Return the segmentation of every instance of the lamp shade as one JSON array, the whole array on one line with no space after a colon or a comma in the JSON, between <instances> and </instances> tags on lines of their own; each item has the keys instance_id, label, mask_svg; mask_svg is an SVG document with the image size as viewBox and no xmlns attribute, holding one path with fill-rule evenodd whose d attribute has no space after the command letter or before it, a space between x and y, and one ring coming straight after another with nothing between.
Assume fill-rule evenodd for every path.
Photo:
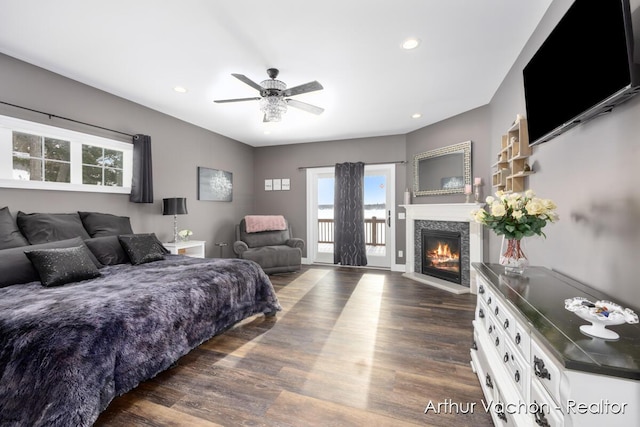
<instances>
[{"instance_id":1,"label":"lamp shade","mask_svg":"<svg viewBox=\"0 0 640 427\"><path fill-rule=\"evenodd\" d=\"M174 215L187 214L186 198L163 198L163 215Z\"/></svg>"}]
</instances>

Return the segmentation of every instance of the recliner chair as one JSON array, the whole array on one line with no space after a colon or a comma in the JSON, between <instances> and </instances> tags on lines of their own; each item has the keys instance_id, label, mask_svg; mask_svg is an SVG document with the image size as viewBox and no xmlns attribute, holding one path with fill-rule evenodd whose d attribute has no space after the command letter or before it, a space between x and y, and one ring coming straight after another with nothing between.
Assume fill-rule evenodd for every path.
<instances>
[{"instance_id":1,"label":"recliner chair","mask_svg":"<svg viewBox=\"0 0 640 427\"><path fill-rule=\"evenodd\" d=\"M245 218L236 226L236 240L233 245L233 249L237 257L254 261L260 265L264 271L268 274L291 272L300 270L301 266L302 251L305 245L304 240L299 238L293 238L290 225L286 220L286 230L280 230L252 232L247 232Z\"/></svg>"}]
</instances>

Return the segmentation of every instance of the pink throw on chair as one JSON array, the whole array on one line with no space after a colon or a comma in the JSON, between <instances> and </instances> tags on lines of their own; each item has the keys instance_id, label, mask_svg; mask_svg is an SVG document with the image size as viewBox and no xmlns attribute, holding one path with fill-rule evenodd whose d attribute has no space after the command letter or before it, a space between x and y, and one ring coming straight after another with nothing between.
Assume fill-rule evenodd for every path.
<instances>
[{"instance_id":1,"label":"pink throw on chair","mask_svg":"<svg viewBox=\"0 0 640 427\"><path fill-rule=\"evenodd\" d=\"M247 215L245 218L246 232L250 233L266 231L285 230L288 228L284 217L280 215Z\"/></svg>"}]
</instances>

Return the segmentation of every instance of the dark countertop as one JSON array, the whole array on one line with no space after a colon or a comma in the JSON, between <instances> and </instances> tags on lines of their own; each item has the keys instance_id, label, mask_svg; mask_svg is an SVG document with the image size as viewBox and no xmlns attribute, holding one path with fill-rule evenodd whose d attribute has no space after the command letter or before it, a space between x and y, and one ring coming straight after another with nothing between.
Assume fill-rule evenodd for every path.
<instances>
[{"instance_id":1,"label":"dark countertop","mask_svg":"<svg viewBox=\"0 0 640 427\"><path fill-rule=\"evenodd\" d=\"M568 369L632 379L640 381L640 324L625 324L606 327L621 335L618 340L607 340L589 336L581 332L579 327L589 323L564 307L564 300L575 297L583 297L593 302L600 300L607 300L629 308L635 311L634 307L630 307L622 301L618 301L601 292L556 272L543 267L529 267L522 276L505 275L503 266L496 264L472 263L473 267L485 280L493 285L512 306L525 322L529 323L533 334L544 347L552 353Z\"/></svg>"}]
</instances>

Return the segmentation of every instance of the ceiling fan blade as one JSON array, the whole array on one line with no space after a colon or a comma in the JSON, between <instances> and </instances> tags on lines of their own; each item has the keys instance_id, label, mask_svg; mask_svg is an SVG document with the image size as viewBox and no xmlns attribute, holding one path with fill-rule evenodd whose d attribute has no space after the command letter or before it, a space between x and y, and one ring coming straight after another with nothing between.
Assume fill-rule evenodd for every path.
<instances>
[{"instance_id":1,"label":"ceiling fan blade","mask_svg":"<svg viewBox=\"0 0 640 427\"><path fill-rule=\"evenodd\" d=\"M284 96L291 96L306 93L323 89L323 87L318 81L313 81L308 83L297 86L284 90L283 93Z\"/></svg>"},{"instance_id":2,"label":"ceiling fan blade","mask_svg":"<svg viewBox=\"0 0 640 427\"><path fill-rule=\"evenodd\" d=\"M247 77L245 75L232 73L232 76L236 77L236 78L259 91L262 91L264 88L260 85Z\"/></svg>"},{"instance_id":3,"label":"ceiling fan blade","mask_svg":"<svg viewBox=\"0 0 640 427\"><path fill-rule=\"evenodd\" d=\"M215 103L224 103L235 102L246 101L259 100L262 98L258 97L253 97L249 98L244 98L232 99L218 100L214 100Z\"/></svg>"},{"instance_id":4,"label":"ceiling fan blade","mask_svg":"<svg viewBox=\"0 0 640 427\"><path fill-rule=\"evenodd\" d=\"M286 99L287 104L293 107L301 109L310 113L318 115L322 113L324 110L323 108L319 107L293 99Z\"/></svg>"}]
</instances>

